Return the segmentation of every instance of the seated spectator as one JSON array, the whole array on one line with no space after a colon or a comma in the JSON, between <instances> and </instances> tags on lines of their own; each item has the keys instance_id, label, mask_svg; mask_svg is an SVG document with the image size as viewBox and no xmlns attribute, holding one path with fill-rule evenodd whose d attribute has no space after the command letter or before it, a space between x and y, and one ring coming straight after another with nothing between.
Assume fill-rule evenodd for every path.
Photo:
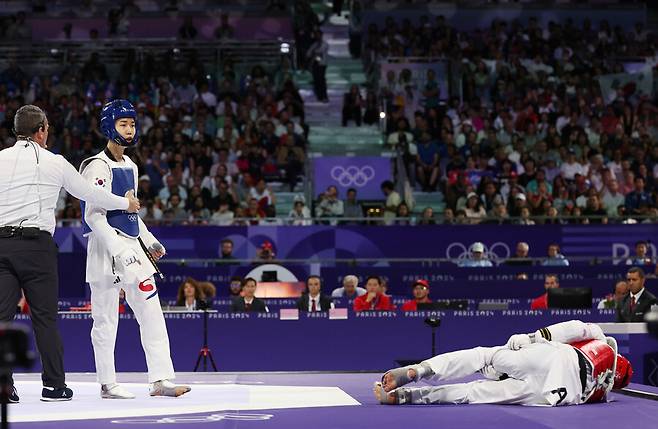
<instances>
[{"instance_id":1,"label":"seated spectator","mask_svg":"<svg viewBox=\"0 0 658 429\"><path fill-rule=\"evenodd\" d=\"M476 242L472 244L470 249L470 253L467 258L459 261L458 264L459 267L492 267L493 265L491 261L487 259L484 253L484 244L480 242Z\"/></svg>"},{"instance_id":2,"label":"seated spectator","mask_svg":"<svg viewBox=\"0 0 658 429\"><path fill-rule=\"evenodd\" d=\"M320 195L320 201L316 209L316 217L342 217L344 213L344 205L342 201L338 199L338 190L334 185L328 187L326 192Z\"/></svg>"},{"instance_id":3,"label":"seated spectator","mask_svg":"<svg viewBox=\"0 0 658 429\"><path fill-rule=\"evenodd\" d=\"M347 195L343 205L344 207L344 218L363 218L363 208L357 199L357 191L353 188L349 188L347 191ZM360 222L352 220L354 221L345 221L346 224L357 224Z\"/></svg>"},{"instance_id":4,"label":"seated spectator","mask_svg":"<svg viewBox=\"0 0 658 429\"><path fill-rule=\"evenodd\" d=\"M432 302L429 297L429 285L428 281L423 279L418 279L412 286L412 292L415 299L406 301L401 308L402 311L417 311L417 304L422 303L430 303Z\"/></svg>"},{"instance_id":5,"label":"seated spectator","mask_svg":"<svg viewBox=\"0 0 658 429\"><path fill-rule=\"evenodd\" d=\"M175 224L179 224L184 222L188 220L189 216L187 212L185 211L183 202L178 194L173 194L169 199L167 206L167 210L171 212L171 219Z\"/></svg>"},{"instance_id":6,"label":"seated spectator","mask_svg":"<svg viewBox=\"0 0 658 429\"><path fill-rule=\"evenodd\" d=\"M608 217L617 217L617 210L620 205L624 205L625 201L625 197L619 191L619 187L617 179L611 179L607 184L603 192L602 202L603 206L607 213Z\"/></svg>"},{"instance_id":7,"label":"seated spectator","mask_svg":"<svg viewBox=\"0 0 658 429\"><path fill-rule=\"evenodd\" d=\"M464 208L464 211L468 220L472 224L476 224L480 223L482 219L486 217L486 213L481 200L475 192L472 192L467 195L466 204Z\"/></svg>"},{"instance_id":8,"label":"seated spectator","mask_svg":"<svg viewBox=\"0 0 658 429\"><path fill-rule=\"evenodd\" d=\"M287 183L291 192L293 192L298 181L299 177L303 175L305 156L303 148L295 145L294 139L294 135L287 135L283 140L283 144L277 147L276 151L277 163L277 168L284 173L281 180Z\"/></svg>"},{"instance_id":9,"label":"seated spectator","mask_svg":"<svg viewBox=\"0 0 658 429\"><path fill-rule=\"evenodd\" d=\"M229 204L225 202L221 202L217 210L211 216L209 221L209 225L224 226L232 225L234 220L234 212L230 210Z\"/></svg>"},{"instance_id":10,"label":"seated spectator","mask_svg":"<svg viewBox=\"0 0 658 429\"><path fill-rule=\"evenodd\" d=\"M215 285L211 282L206 281L197 282L205 299L203 303L205 306L205 308L202 307L198 309L208 309L212 307L213 300L216 296L216 289Z\"/></svg>"},{"instance_id":11,"label":"seated spectator","mask_svg":"<svg viewBox=\"0 0 658 429\"><path fill-rule=\"evenodd\" d=\"M625 262L626 265L643 266L650 266L654 264L654 261L647 255L648 251L648 243L645 241L638 241L635 245L635 256L628 258Z\"/></svg>"},{"instance_id":12,"label":"seated spectator","mask_svg":"<svg viewBox=\"0 0 658 429\"><path fill-rule=\"evenodd\" d=\"M366 291L367 293L356 298L353 305L354 311L367 311L371 310L386 311L393 310L395 309L389 297L385 295L381 292L381 279L377 276L369 276L366 281Z\"/></svg>"},{"instance_id":13,"label":"seated spectator","mask_svg":"<svg viewBox=\"0 0 658 429\"><path fill-rule=\"evenodd\" d=\"M511 223L509 216L507 212L507 209L505 205L501 203L496 203L493 208L490 217L481 222L483 224L499 224L497 225L507 224Z\"/></svg>"},{"instance_id":14,"label":"seated spectator","mask_svg":"<svg viewBox=\"0 0 658 429\"><path fill-rule=\"evenodd\" d=\"M311 217L310 210L305 206L303 196L299 196L295 198L293 209L289 212L288 217L290 220L291 225L302 226L308 226L313 224L313 221Z\"/></svg>"},{"instance_id":15,"label":"seated spectator","mask_svg":"<svg viewBox=\"0 0 658 429\"><path fill-rule=\"evenodd\" d=\"M432 139L430 133L422 133L420 139L419 144L417 144L416 174L416 178L421 187L424 192L431 192L435 190L437 185L440 172L439 169L439 150L438 146Z\"/></svg>"},{"instance_id":16,"label":"seated spectator","mask_svg":"<svg viewBox=\"0 0 658 429\"><path fill-rule=\"evenodd\" d=\"M266 207L276 205L276 198L274 193L266 183L264 179L261 178L257 180L256 185L250 188L249 193L250 198L255 199L258 203L259 209L265 210Z\"/></svg>"},{"instance_id":17,"label":"seated spectator","mask_svg":"<svg viewBox=\"0 0 658 429\"><path fill-rule=\"evenodd\" d=\"M188 277L179 287L177 297L176 305L180 307L185 306L188 311L198 310L206 308L205 297L198 283L195 279Z\"/></svg>"},{"instance_id":18,"label":"seated spectator","mask_svg":"<svg viewBox=\"0 0 658 429\"><path fill-rule=\"evenodd\" d=\"M650 310L652 306L658 303L655 296L645 289L645 282L646 278L643 269L639 267L633 267L628 270L626 278L629 288L629 292L622 300L617 308L617 313L616 322L644 322L644 315Z\"/></svg>"},{"instance_id":19,"label":"seated spectator","mask_svg":"<svg viewBox=\"0 0 658 429\"><path fill-rule=\"evenodd\" d=\"M582 211L582 215L588 218L588 222L591 224L607 224L607 212L604 208L597 194L588 196L585 209Z\"/></svg>"},{"instance_id":20,"label":"seated spectator","mask_svg":"<svg viewBox=\"0 0 658 429\"><path fill-rule=\"evenodd\" d=\"M166 204L171 196L175 194L179 195L179 198L185 200L187 199L187 191L184 187L180 185L178 181L173 175L170 174L165 177L166 186L160 190L158 195L162 203Z\"/></svg>"},{"instance_id":21,"label":"seated spectator","mask_svg":"<svg viewBox=\"0 0 658 429\"><path fill-rule=\"evenodd\" d=\"M242 286L242 278L239 276L234 276L230 278L229 289L229 296L232 297L237 297L241 296Z\"/></svg>"},{"instance_id":22,"label":"seated spectator","mask_svg":"<svg viewBox=\"0 0 658 429\"><path fill-rule=\"evenodd\" d=\"M518 266L519 265L523 266L528 265L532 265L532 260L528 257L529 251L529 247L528 243L524 242L518 242L516 247L516 251L514 257L505 261L506 265Z\"/></svg>"},{"instance_id":23,"label":"seated spectator","mask_svg":"<svg viewBox=\"0 0 658 429\"><path fill-rule=\"evenodd\" d=\"M357 84L352 84L349 92L344 94L343 100L342 117L342 126L346 127L349 120L354 120L357 126L361 126L362 118L362 107L364 103Z\"/></svg>"},{"instance_id":24,"label":"seated spectator","mask_svg":"<svg viewBox=\"0 0 658 429\"><path fill-rule=\"evenodd\" d=\"M248 206L244 213L244 218L248 219L249 224L256 225L260 224L261 220L266 217L266 212L260 207L257 198L250 198L248 202Z\"/></svg>"},{"instance_id":25,"label":"seated spectator","mask_svg":"<svg viewBox=\"0 0 658 429\"><path fill-rule=\"evenodd\" d=\"M653 206L651 199L651 195L645 191L645 181L643 177L636 177L634 180L634 187L633 191L628 193L625 198L625 205L627 213L632 216L635 215L647 215L649 208Z\"/></svg>"},{"instance_id":26,"label":"seated spectator","mask_svg":"<svg viewBox=\"0 0 658 429\"><path fill-rule=\"evenodd\" d=\"M561 254L559 245L555 243L551 243L548 247L547 254L547 258L542 261L541 266L570 266L569 262L564 255Z\"/></svg>"},{"instance_id":27,"label":"seated spectator","mask_svg":"<svg viewBox=\"0 0 658 429\"><path fill-rule=\"evenodd\" d=\"M420 225L433 225L437 224L437 222L434 216L433 208L431 207L426 207L423 211L420 219L417 224ZM445 212L444 215L445 217Z\"/></svg>"},{"instance_id":28,"label":"seated spectator","mask_svg":"<svg viewBox=\"0 0 658 429\"><path fill-rule=\"evenodd\" d=\"M226 238L221 241L220 246L220 252L219 256L222 263L230 262L236 259L233 255L234 244L231 239Z\"/></svg>"},{"instance_id":29,"label":"seated spectator","mask_svg":"<svg viewBox=\"0 0 658 429\"><path fill-rule=\"evenodd\" d=\"M535 225L535 221L534 220L530 218L530 211L528 207L522 207L520 213L520 217L517 222L517 224L522 225Z\"/></svg>"},{"instance_id":30,"label":"seated spectator","mask_svg":"<svg viewBox=\"0 0 658 429\"><path fill-rule=\"evenodd\" d=\"M231 306L231 312L270 312L264 301L256 297L255 294L257 287L257 283L255 279L249 277L242 280L242 296L234 297Z\"/></svg>"},{"instance_id":31,"label":"seated spectator","mask_svg":"<svg viewBox=\"0 0 658 429\"><path fill-rule=\"evenodd\" d=\"M399 204L397 210L395 224L398 225L413 225L412 220L410 217L410 213L409 208L405 202Z\"/></svg>"},{"instance_id":32,"label":"seated spectator","mask_svg":"<svg viewBox=\"0 0 658 429\"><path fill-rule=\"evenodd\" d=\"M608 295L598 303L597 309L616 309L620 304L628 293L629 291L629 287L626 281L620 280L616 282L612 293Z\"/></svg>"},{"instance_id":33,"label":"seated spectator","mask_svg":"<svg viewBox=\"0 0 658 429\"><path fill-rule=\"evenodd\" d=\"M260 248L256 252L256 258L253 263L258 265L263 264L267 264L276 263L274 250L272 242L266 240L262 244Z\"/></svg>"},{"instance_id":34,"label":"seated spectator","mask_svg":"<svg viewBox=\"0 0 658 429\"><path fill-rule=\"evenodd\" d=\"M334 304L329 296L322 294L321 290L322 282L319 276L312 275L307 278L306 285L307 291L297 300L297 308L302 312L309 312L328 311L334 307Z\"/></svg>"},{"instance_id":35,"label":"seated spectator","mask_svg":"<svg viewBox=\"0 0 658 429\"><path fill-rule=\"evenodd\" d=\"M542 295L531 302L531 310L546 309L548 308L548 303L547 299L548 291ZM553 288L559 288L559 282L558 278L556 274L548 274L545 276L544 287L546 291Z\"/></svg>"},{"instance_id":36,"label":"seated spectator","mask_svg":"<svg viewBox=\"0 0 658 429\"><path fill-rule=\"evenodd\" d=\"M348 275L343 278L343 286L333 290L331 296L334 298L343 298L354 299L367 293L365 289L358 286L358 277L354 275Z\"/></svg>"}]
</instances>

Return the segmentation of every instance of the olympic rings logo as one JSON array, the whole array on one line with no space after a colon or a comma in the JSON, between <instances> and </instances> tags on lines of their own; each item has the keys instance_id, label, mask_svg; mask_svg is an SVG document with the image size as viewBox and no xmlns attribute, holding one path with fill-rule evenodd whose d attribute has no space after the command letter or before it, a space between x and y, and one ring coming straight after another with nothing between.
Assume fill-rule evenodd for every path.
<instances>
[{"instance_id":1,"label":"olympic rings logo","mask_svg":"<svg viewBox=\"0 0 658 429\"><path fill-rule=\"evenodd\" d=\"M112 420L111 423L118 424L164 424L195 423L203 423L220 421L224 420L241 421L265 421L273 418L273 414L251 414L229 413L225 413L223 414L213 414L202 416L177 416L156 418Z\"/></svg>"},{"instance_id":2,"label":"olympic rings logo","mask_svg":"<svg viewBox=\"0 0 658 429\"><path fill-rule=\"evenodd\" d=\"M352 186L363 187L375 177L375 171L373 167L368 165L361 167L351 165L346 167L338 166L333 167L330 172L332 179L339 183L343 187Z\"/></svg>"},{"instance_id":3,"label":"olympic rings logo","mask_svg":"<svg viewBox=\"0 0 658 429\"><path fill-rule=\"evenodd\" d=\"M488 247L484 244L484 250L483 255L489 260L497 264L509 258L511 254L511 250L507 244L502 242L496 242ZM454 242L449 244L446 250L446 258L453 260L462 260L471 259L472 255L472 251L470 246L467 248L462 242Z\"/></svg>"}]
</instances>

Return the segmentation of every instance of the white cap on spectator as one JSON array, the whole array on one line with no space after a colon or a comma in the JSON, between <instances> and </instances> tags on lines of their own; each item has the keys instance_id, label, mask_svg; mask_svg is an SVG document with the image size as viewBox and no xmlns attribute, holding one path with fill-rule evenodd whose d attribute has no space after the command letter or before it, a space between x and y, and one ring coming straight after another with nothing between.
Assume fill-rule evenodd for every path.
<instances>
[{"instance_id":1,"label":"white cap on spectator","mask_svg":"<svg viewBox=\"0 0 658 429\"><path fill-rule=\"evenodd\" d=\"M192 117L190 115L186 115L183 117L183 121L186 122L192 122Z\"/></svg>"},{"instance_id":2,"label":"white cap on spectator","mask_svg":"<svg viewBox=\"0 0 658 429\"><path fill-rule=\"evenodd\" d=\"M472 197L478 198L478 196L475 192L471 192L467 195L467 199L470 199Z\"/></svg>"},{"instance_id":3,"label":"white cap on spectator","mask_svg":"<svg viewBox=\"0 0 658 429\"><path fill-rule=\"evenodd\" d=\"M479 242L475 242L471 247L471 251L474 252L480 252L480 253L484 252L484 247L483 243Z\"/></svg>"},{"instance_id":4,"label":"white cap on spectator","mask_svg":"<svg viewBox=\"0 0 658 429\"><path fill-rule=\"evenodd\" d=\"M520 193L516 195L516 199L519 199L525 201L526 199L526 195L522 193Z\"/></svg>"},{"instance_id":5,"label":"white cap on spectator","mask_svg":"<svg viewBox=\"0 0 658 429\"><path fill-rule=\"evenodd\" d=\"M161 114L158 119L161 122L169 122L169 121L166 115L162 114Z\"/></svg>"},{"instance_id":6,"label":"white cap on spectator","mask_svg":"<svg viewBox=\"0 0 658 429\"><path fill-rule=\"evenodd\" d=\"M300 194L296 194L293 200L294 203L300 202L304 204L305 204L305 199L304 195Z\"/></svg>"},{"instance_id":7,"label":"white cap on spectator","mask_svg":"<svg viewBox=\"0 0 658 429\"><path fill-rule=\"evenodd\" d=\"M139 108L146 108L146 104L143 102L139 102L137 106Z\"/></svg>"},{"instance_id":8,"label":"white cap on spectator","mask_svg":"<svg viewBox=\"0 0 658 429\"><path fill-rule=\"evenodd\" d=\"M143 175L139 177L139 181L146 180L146 181L150 181L150 177L146 174Z\"/></svg>"}]
</instances>

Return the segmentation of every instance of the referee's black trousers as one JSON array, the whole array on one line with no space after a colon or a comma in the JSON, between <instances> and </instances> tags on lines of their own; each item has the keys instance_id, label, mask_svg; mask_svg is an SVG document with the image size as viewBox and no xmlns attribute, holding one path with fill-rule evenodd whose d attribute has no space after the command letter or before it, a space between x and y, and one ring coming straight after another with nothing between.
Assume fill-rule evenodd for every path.
<instances>
[{"instance_id":1,"label":"referee's black trousers","mask_svg":"<svg viewBox=\"0 0 658 429\"><path fill-rule=\"evenodd\" d=\"M63 347L57 325L58 315L58 274L57 265L58 249L51 235L42 231L35 237L14 236L9 238L0 238L0 322L10 322L14 319L22 288L30 309L32 324L42 364L42 380L44 386L59 388L65 386L65 375L63 363Z\"/></svg>"}]
</instances>

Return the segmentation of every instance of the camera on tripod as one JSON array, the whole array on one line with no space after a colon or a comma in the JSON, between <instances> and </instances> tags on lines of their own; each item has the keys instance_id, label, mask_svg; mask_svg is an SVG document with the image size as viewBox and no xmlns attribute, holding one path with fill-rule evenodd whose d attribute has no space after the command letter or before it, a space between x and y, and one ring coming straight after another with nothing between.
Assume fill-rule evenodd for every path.
<instances>
[{"instance_id":1,"label":"camera on tripod","mask_svg":"<svg viewBox=\"0 0 658 429\"><path fill-rule=\"evenodd\" d=\"M3 373L8 370L18 366L27 368L31 367L34 361L34 355L29 349L29 337L27 328L21 325L6 323L0 323L0 369Z\"/></svg>"}]
</instances>

